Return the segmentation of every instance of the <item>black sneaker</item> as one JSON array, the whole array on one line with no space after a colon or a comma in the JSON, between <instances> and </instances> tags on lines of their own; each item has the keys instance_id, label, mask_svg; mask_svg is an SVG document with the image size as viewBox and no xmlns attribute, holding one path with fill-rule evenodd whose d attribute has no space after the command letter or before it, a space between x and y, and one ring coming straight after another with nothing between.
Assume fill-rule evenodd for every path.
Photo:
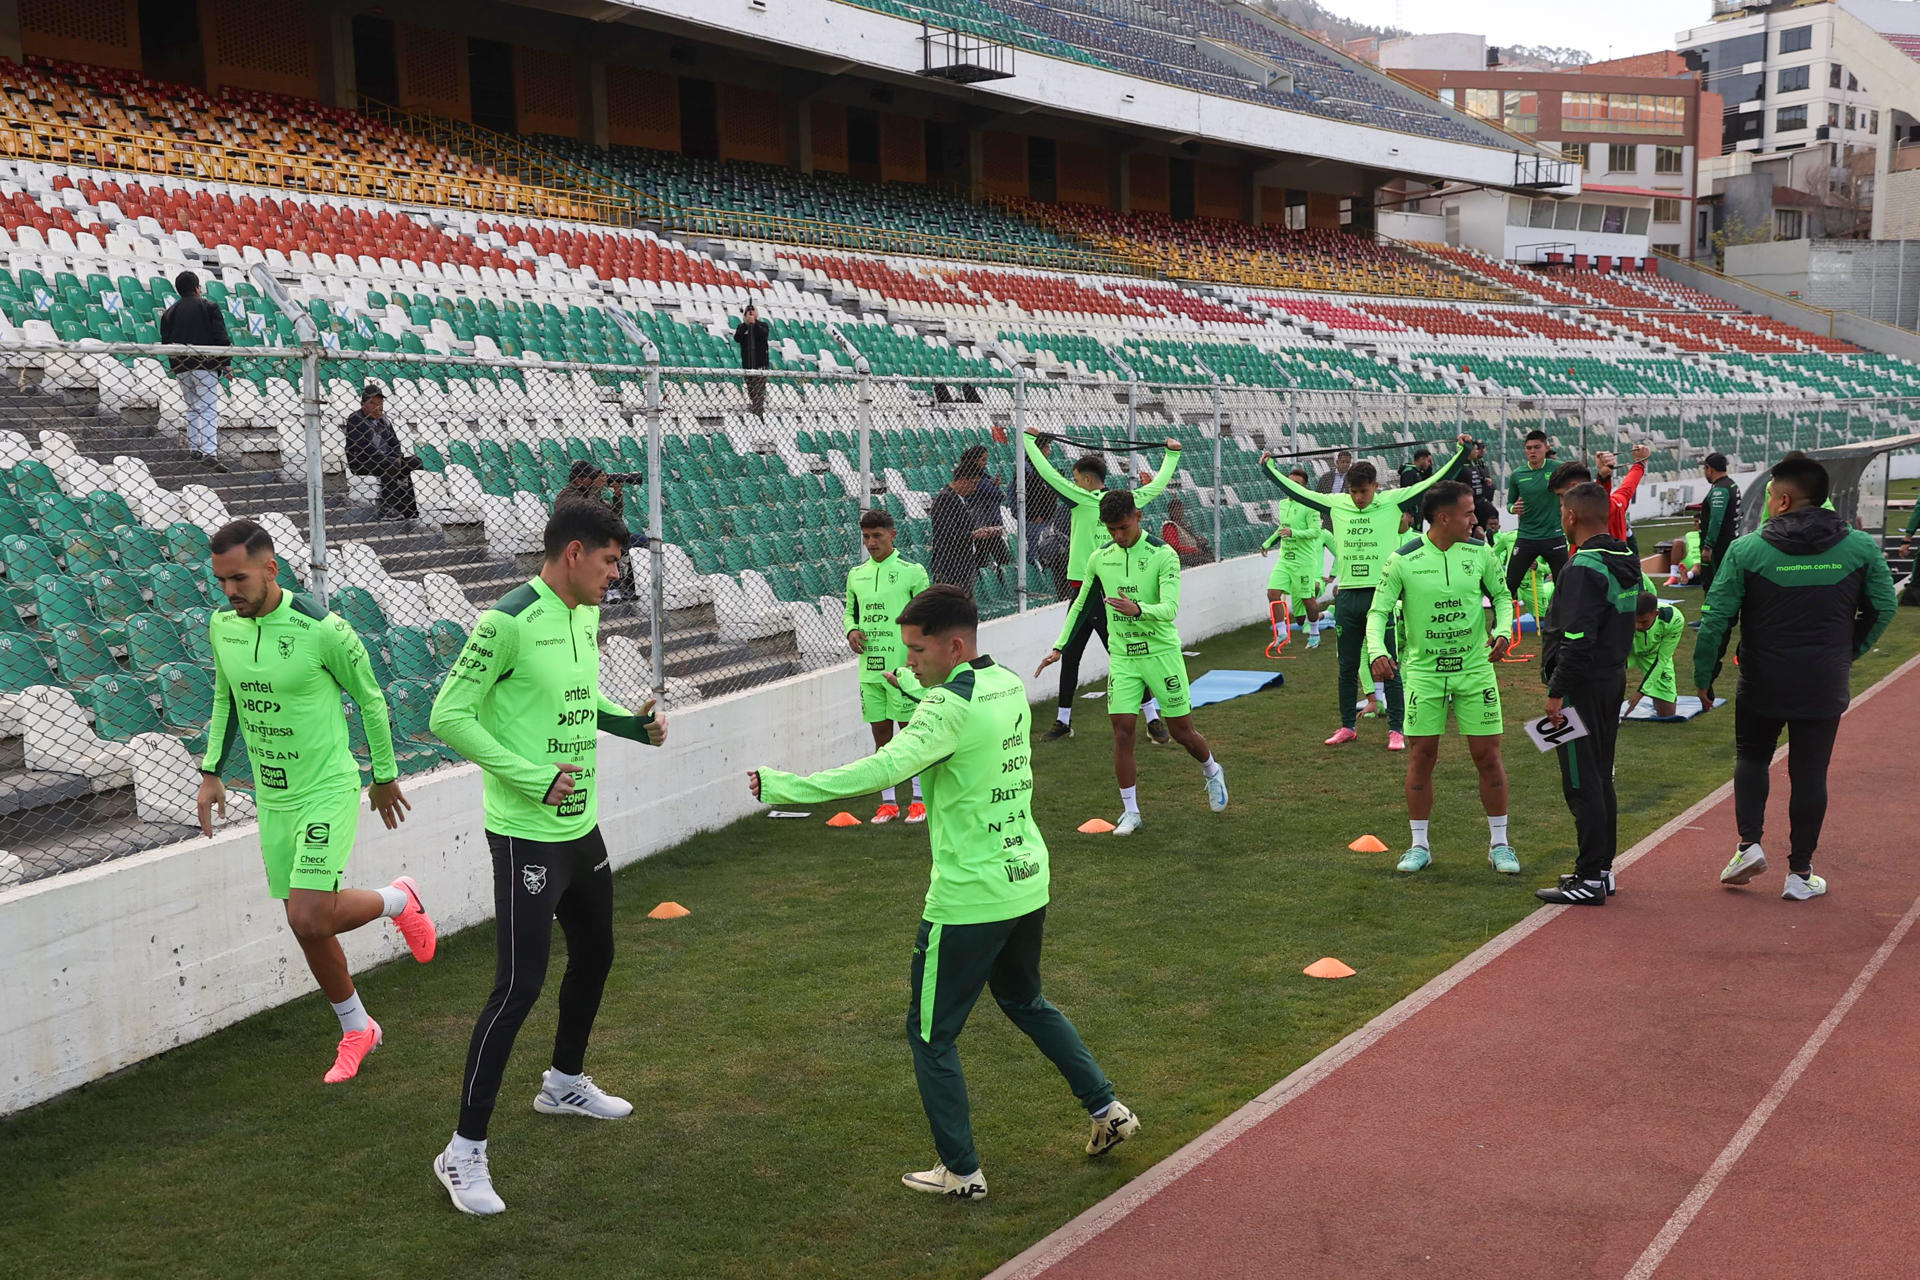
<instances>
[{"instance_id":1,"label":"black sneaker","mask_svg":"<svg viewBox=\"0 0 1920 1280\"><path fill-rule=\"evenodd\" d=\"M1614 896L1617 892L1617 883L1614 873L1610 870L1605 873L1608 896ZM1564 874L1559 877L1559 884L1562 889L1579 878L1574 875Z\"/></svg>"},{"instance_id":2,"label":"black sneaker","mask_svg":"<svg viewBox=\"0 0 1920 1280\"><path fill-rule=\"evenodd\" d=\"M1070 722L1057 721L1047 731L1040 735L1040 742L1052 742L1071 737L1073 732Z\"/></svg>"},{"instance_id":3,"label":"black sneaker","mask_svg":"<svg viewBox=\"0 0 1920 1280\"><path fill-rule=\"evenodd\" d=\"M1155 745L1164 745L1171 742L1171 733L1163 719L1157 717L1148 721L1147 726L1147 732L1150 739Z\"/></svg>"},{"instance_id":4,"label":"black sneaker","mask_svg":"<svg viewBox=\"0 0 1920 1280\"><path fill-rule=\"evenodd\" d=\"M1557 887L1536 889L1536 897L1542 901L1553 904L1603 906L1606 902L1607 889L1605 880L1585 880L1569 876L1564 878Z\"/></svg>"}]
</instances>

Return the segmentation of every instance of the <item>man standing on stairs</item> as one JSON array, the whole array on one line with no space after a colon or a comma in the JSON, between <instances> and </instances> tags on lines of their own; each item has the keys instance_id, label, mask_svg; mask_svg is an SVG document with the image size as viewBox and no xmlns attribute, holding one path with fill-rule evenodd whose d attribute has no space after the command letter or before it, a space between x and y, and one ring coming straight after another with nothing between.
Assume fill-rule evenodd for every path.
<instances>
[{"instance_id":1,"label":"man standing on stairs","mask_svg":"<svg viewBox=\"0 0 1920 1280\"><path fill-rule=\"evenodd\" d=\"M757 417L764 417L765 385L765 374L750 371L764 371L770 367L769 348L770 328L767 322L759 318L756 306L749 304L744 311L741 324L736 328L733 339L740 349L741 369L749 371L744 379L751 412Z\"/></svg>"},{"instance_id":2,"label":"man standing on stairs","mask_svg":"<svg viewBox=\"0 0 1920 1280\"><path fill-rule=\"evenodd\" d=\"M345 455L349 473L378 478L380 489L375 520L417 520L418 516L412 473L424 465L418 457L404 453L396 430L384 414L384 391L379 385L369 383L362 389L360 409L350 414L344 422Z\"/></svg>"},{"instance_id":3,"label":"man standing on stairs","mask_svg":"<svg viewBox=\"0 0 1920 1280\"><path fill-rule=\"evenodd\" d=\"M219 377L231 363L224 357L188 354L169 358L169 369L181 386L185 401L187 445L195 459L220 472L227 469L218 459L218 405ZM193 271L181 271L173 283L179 296L160 317L159 330L161 344L230 347L231 341L221 309L200 294L200 279Z\"/></svg>"},{"instance_id":4,"label":"man standing on stairs","mask_svg":"<svg viewBox=\"0 0 1920 1280\"><path fill-rule=\"evenodd\" d=\"M238 739L252 767L259 821L259 841L271 896L279 899L314 977L338 1016L342 1035L327 1084L351 1079L383 1036L359 997L337 936L384 917L392 919L418 962L427 962L435 953L436 933L412 879L404 875L378 891L339 887L357 832L361 781L340 703L343 692L355 702L365 728L374 780L367 799L389 830L397 827L410 807L399 786L387 708L361 640L344 619L279 585L274 543L261 525L243 518L221 527L210 539L212 571L230 606L215 613L208 626L214 661L213 709L197 802L201 829L210 838L214 810L226 816L222 763Z\"/></svg>"}]
</instances>

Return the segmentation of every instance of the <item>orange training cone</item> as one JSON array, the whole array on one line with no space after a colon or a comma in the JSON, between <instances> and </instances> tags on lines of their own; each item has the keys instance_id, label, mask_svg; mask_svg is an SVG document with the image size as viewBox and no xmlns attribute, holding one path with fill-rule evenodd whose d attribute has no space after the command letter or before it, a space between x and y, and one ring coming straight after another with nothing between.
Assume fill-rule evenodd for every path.
<instances>
[{"instance_id":1,"label":"orange training cone","mask_svg":"<svg viewBox=\"0 0 1920 1280\"><path fill-rule=\"evenodd\" d=\"M1354 976L1357 971L1334 957L1325 957L1308 966L1302 971L1305 976L1326 979L1336 979Z\"/></svg>"},{"instance_id":2,"label":"orange training cone","mask_svg":"<svg viewBox=\"0 0 1920 1280\"><path fill-rule=\"evenodd\" d=\"M649 918L663 920L680 918L690 915L690 910L675 902L667 901L659 904L647 914Z\"/></svg>"},{"instance_id":3,"label":"orange training cone","mask_svg":"<svg viewBox=\"0 0 1920 1280\"><path fill-rule=\"evenodd\" d=\"M1114 824L1103 819L1093 818L1080 825L1076 830L1085 834L1102 834L1111 833L1115 828Z\"/></svg>"},{"instance_id":4,"label":"orange training cone","mask_svg":"<svg viewBox=\"0 0 1920 1280\"><path fill-rule=\"evenodd\" d=\"M1387 851L1387 846L1376 837L1371 834L1364 834L1347 846L1351 851L1363 853L1381 853Z\"/></svg>"},{"instance_id":5,"label":"orange training cone","mask_svg":"<svg viewBox=\"0 0 1920 1280\"><path fill-rule=\"evenodd\" d=\"M862 821L847 811L841 811L826 821L827 826L841 828L860 825Z\"/></svg>"}]
</instances>

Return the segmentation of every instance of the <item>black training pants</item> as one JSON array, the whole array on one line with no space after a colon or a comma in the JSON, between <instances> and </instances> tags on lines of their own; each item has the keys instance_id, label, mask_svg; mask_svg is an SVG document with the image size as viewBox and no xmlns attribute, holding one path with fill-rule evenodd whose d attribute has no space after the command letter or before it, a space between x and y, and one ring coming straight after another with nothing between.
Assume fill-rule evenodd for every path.
<instances>
[{"instance_id":1,"label":"black training pants","mask_svg":"<svg viewBox=\"0 0 1920 1280\"><path fill-rule=\"evenodd\" d=\"M1617 847L1617 801L1613 777L1620 709L1626 682L1625 667L1607 673L1565 699L1565 706L1576 710L1589 731L1586 736L1557 748L1565 799L1575 821L1578 851L1575 872L1581 879L1598 880L1612 867Z\"/></svg>"},{"instance_id":2,"label":"black training pants","mask_svg":"<svg viewBox=\"0 0 1920 1280\"><path fill-rule=\"evenodd\" d=\"M1736 759L1734 781L1736 822L1742 844L1761 841L1770 789L1770 763L1783 728L1788 736L1790 871L1803 875L1809 874L1828 805L1827 773L1841 718L1783 719L1749 707L1747 698L1736 698L1734 707Z\"/></svg>"},{"instance_id":3,"label":"black training pants","mask_svg":"<svg viewBox=\"0 0 1920 1280\"><path fill-rule=\"evenodd\" d=\"M1548 565L1549 576L1557 580L1558 573L1568 562L1570 555L1565 538L1550 539L1517 539L1507 566L1506 582L1509 593L1517 598L1522 583L1537 559L1544 559Z\"/></svg>"},{"instance_id":4,"label":"black training pants","mask_svg":"<svg viewBox=\"0 0 1920 1280\"><path fill-rule=\"evenodd\" d=\"M1062 652L1058 705L1061 711L1071 710L1079 681L1079 666L1090 636L1097 633L1104 648L1111 652L1108 640L1106 607L1102 585L1096 577L1093 581L1086 607L1081 612ZM1077 598L1081 584L1069 581L1067 599L1070 603Z\"/></svg>"},{"instance_id":5,"label":"black training pants","mask_svg":"<svg viewBox=\"0 0 1920 1280\"><path fill-rule=\"evenodd\" d=\"M597 826L578 839L558 843L541 842L486 832L494 866L497 955L496 980L473 1033L463 1080L458 1133L469 1140L485 1140L498 1089L518 1031L541 990L547 972L552 924L557 918L567 939L568 962L561 986L552 1067L564 1073L579 1074L613 958L612 875L604 842Z\"/></svg>"}]
</instances>

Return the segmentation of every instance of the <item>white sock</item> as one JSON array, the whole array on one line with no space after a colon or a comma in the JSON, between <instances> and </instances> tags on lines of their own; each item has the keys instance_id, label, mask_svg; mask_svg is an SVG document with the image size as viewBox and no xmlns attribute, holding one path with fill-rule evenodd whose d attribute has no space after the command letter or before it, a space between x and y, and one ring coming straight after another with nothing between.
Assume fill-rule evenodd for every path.
<instances>
[{"instance_id":1,"label":"white sock","mask_svg":"<svg viewBox=\"0 0 1920 1280\"><path fill-rule=\"evenodd\" d=\"M370 1026L369 1017L357 990L345 1001L331 1004L338 1018L343 1033L368 1030Z\"/></svg>"},{"instance_id":2,"label":"white sock","mask_svg":"<svg viewBox=\"0 0 1920 1280\"><path fill-rule=\"evenodd\" d=\"M1162 717L1156 698L1147 698L1142 704L1142 711L1148 722Z\"/></svg>"},{"instance_id":3,"label":"white sock","mask_svg":"<svg viewBox=\"0 0 1920 1280\"><path fill-rule=\"evenodd\" d=\"M1490 844L1497 845L1508 843L1508 815L1487 816L1490 832Z\"/></svg>"},{"instance_id":4,"label":"white sock","mask_svg":"<svg viewBox=\"0 0 1920 1280\"><path fill-rule=\"evenodd\" d=\"M1129 813L1138 813L1139 809L1137 801L1137 786L1121 787L1120 792L1123 803L1123 811Z\"/></svg>"},{"instance_id":5,"label":"white sock","mask_svg":"<svg viewBox=\"0 0 1920 1280\"><path fill-rule=\"evenodd\" d=\"M1069 724L1071 719L1072 707L1062 707L1057 712L1056 718L1058 723L1063 724Z\"/></svg>"},{"instance_id":6,"label":"white sock","mask_svg":"<svg viewBox=\"0 0 1920 1280\"><path fill-rule=\"evenodd\" d=\"M464 1156L485 1152L488 1143L487 1139L472 1140L464 1137L456 1131L449 1144L448 1150L456 1156Z\"/></svg>"},{"instance_id":7,"label":"white sock","mask_svg":"<svg viewBox=\"0 0 1920 1280\"><path fill-rule=\"evenodd\" d=\"M923 799L920 776L916 775L911 779L911 793L914 800L919 801Z\"/></svg>"},{"instance_id":8,"label":"white sock","mask_svg":"<svg viewBox=\"0 0 1920 1280\"><path fill-rule=\"evenodd\" d=\"M1429 848L1428 828L1430 820L1416 820L1410 819L1410 825L1412 838L1411 842L1414 847L1423 848Z\"/></svg>"},{"instance_id":9,"label":"white sock","mask_svg":"<svg viewBox=\"0 0 1920 1280\"><path fill-rule=\"evenodd\" d=\"M386 918L396 917L405 909L409 901L408 896L404 890L395 885L389 885L376 891L380 894L383 901L382 916Z\"/></svg>"},{"instance_id":10,"label":"white sock","mask_svg":"<svg viewBox=\"0 0 1920 1280\"><path fill-rule=\"evenodd\" d=\"M550 1067L546 1074L546 1083L550 1088L561 1089L577 1085L582 1078L580 1074L571 1074L562 1072L557 1068Z\"/></svg>"},{"instance_id":11,"label":"white sock","mask_svg":"<svg viewBox=\"0 0 1920 1280\"><path fill-rule=\"evenodd\" d=\"M1375 681L1373 685L1373 692L1376 697L1384 699L1386 690L1385 692L1384 682L1379 681Z\"/></svg>"},{"instance_id":12,"label":"white sock","mask_svg":"<svg viewBox=\"0 0 1920 1280\"><path fill-rule=\"evenodd\" d=\"M882 793L883 804L895 804L897 801L897 788L890 786L884 789Z\"/></svg>"},{"instance_id":13,"label":"white sock","mask_svg":"<svg viewBox=\"0 0 1920 1280\"><path fill-rule=\"evenodd\" d=\"M1097 1119L1105 1116L1111 1108L1113 1104L1111 1102L1090 1113L1093 1118Z\"/></svg>"},{"instance_id":14,"label":"white sock","mask_svg":"<svg viewBox=\"0 0 1920 1280\"><path fill-rule=\"evenodd\" d=\"M1221 773L1222 768L1210 753L1203 765L1203 776L1210 778L1214 777Z\"/></svg>"}]
</instances>

